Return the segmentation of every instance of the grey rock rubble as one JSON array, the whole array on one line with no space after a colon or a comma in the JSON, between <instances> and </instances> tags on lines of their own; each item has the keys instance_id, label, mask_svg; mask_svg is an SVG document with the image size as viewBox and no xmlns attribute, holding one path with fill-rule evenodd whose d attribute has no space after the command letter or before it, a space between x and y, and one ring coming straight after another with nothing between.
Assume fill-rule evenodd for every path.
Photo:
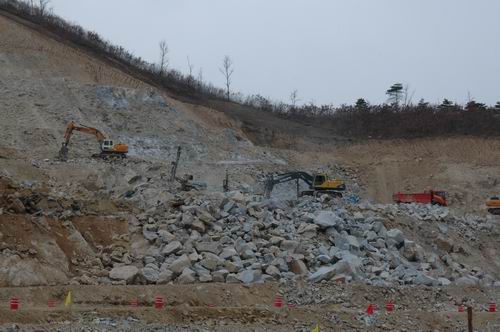
<instances>
[{"instance_id":1,"label":"grey rock rubble","mask_svg":"<svg viewBox=\"0 0 500 332\"><path fill-rule=\"evenodd\" d=\"M172 196L173 205L168 203L151 205L147 212L137 216L131 229L149 244L142 251L136 251L127 264L121 261L115 262L109 276L112 282L163 284L173 282L184 283L207 282L248 283L302 279L318 282L331 280L341 282L357 281L375 285L410 284L432 286L445 286L451 283L462 285L492 285L498 282L498 276L492 276L455 262L451 253L461 248L445 238L450 220L466 228L473 224L484 224L483 220L469 219L465 220L452 216L447 208L424 205L371 204L367 202L353 203L345 199L326 196L300 198L292 203L235 191L226 193L209 193L191 192ZM430 250L406 236L402 230L384 226L397 217L404 217L416 223L435 222L440 235L435 238L435 247Z\"/></svg>"}]
</instances>

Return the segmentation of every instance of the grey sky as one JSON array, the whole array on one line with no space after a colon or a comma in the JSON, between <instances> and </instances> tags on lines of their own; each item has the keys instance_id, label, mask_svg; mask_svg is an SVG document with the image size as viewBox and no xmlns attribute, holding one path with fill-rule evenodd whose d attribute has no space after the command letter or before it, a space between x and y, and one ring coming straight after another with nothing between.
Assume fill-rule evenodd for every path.
<instances>
[{"instance_id":1,"label":"grey sky","mask_svg":"<svg viewBox=\"0 0 500 332\"><path fill-rule=\"evenodd\" d=\"M223 78L218 69L225 54L229 55L235 63L234 88L246 94L258 93L276 99L288 101L291 91L296 88L302 102L329 103L352 103L359 97L364 97L373 103L385 102L384 92L392 83L399 82L411 85L409 90L415 90L414 102L422 97L435 103L445 98L461 103L466 101L468 92L478 101L493 104L500 99L500 1L496 0L249 0L87 0L51 0L55 13L98 33L149 61L158 62L158 41L165 39L169 45L171 66L187 73L187 55L198 71L201 66L206 81L222 86Z\"/></svg>"}]
</instances>

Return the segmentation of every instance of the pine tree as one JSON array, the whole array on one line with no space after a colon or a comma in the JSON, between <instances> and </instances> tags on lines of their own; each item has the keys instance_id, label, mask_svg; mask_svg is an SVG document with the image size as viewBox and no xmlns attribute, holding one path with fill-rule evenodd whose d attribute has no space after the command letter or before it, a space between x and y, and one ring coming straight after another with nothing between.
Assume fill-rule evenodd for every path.
<instances>
[{"instance_id":1,"label":"pine tree","mask_svg":"<svg viewBox=\"0 0 500 332\"><path fill-rule=\"evenodd\" d=\"M470 100L466 105L466 110L469 111L475 111L486 110L486 105L483 103L479 103L473 100Z\"/></svg>"},{"instance_id":2,"label":"pine tree","mask_svg":"<svg viewBox=\"0 0 500 332\"><path fill-rule=\"evenodd\" d=\"M449 100L445 98L442 103L439 107L441 109L449 109L453 107L454 106L453 102L452 102Z\"/></svg>"},{"instance_id":3,"label":"pine tree","mask_svg":"<svg viewBox=\"0 0 500 332\"><path fill-rule=\"evenodd\" d=\"M423 99L420 99L418 104L417 106L421 108L424 108L429 106L429 103L427 102L422 98Z\"/></svg>"},{"instance_id":4,"label":"pine tree","mask_svg":"<svg viewBox=\"0 0 500 332\"><path fill-rule=\"evenodd\" d=\"M393 105L398 106L403 94L403 85L400 83L395 83L386 91L386 95L388 95L388 102L392 104Z\"/></svg>"},{"instance_id":5,"label":"pine tree","mask_svg":"<svg viewBox=\"0 0 500 332\"><path fill-rule=\"evenodd\" d=\"M355 108L360 110L364 110L368 109L369 105L367 101L365 99L361 98L358 98L355 104Z\"/></svg>"}]
</instances>

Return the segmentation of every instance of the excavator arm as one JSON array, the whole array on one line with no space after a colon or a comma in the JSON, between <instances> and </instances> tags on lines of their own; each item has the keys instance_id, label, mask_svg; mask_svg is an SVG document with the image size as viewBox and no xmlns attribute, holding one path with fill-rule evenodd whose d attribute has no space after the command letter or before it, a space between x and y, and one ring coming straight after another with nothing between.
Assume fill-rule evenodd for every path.
<instances>
[{"instance_id":1,"label":"excavator arm","mask_svg":"<svg viewBox=\"0 0 500 332\"><path fill-rule=\"evenodd\" d=\"M316 174L312 175L306 172L300 171L291 172L275 175L269 175L265 181L265 191L266 197L270 197L272 191L275 185L295 180L297 180L297 196L302 195L312 195L318 193L323 193L335 196L341 197L342 193L346 188L344 181L337 179L329 179L325 174ZM309 186L309 190L299 192L298 180L302 180Z\"/></svg>"},{"instance_id":2,"label":"excavator arm","mask_svg":"<svg viewBox=\"0 0 500 332\"><path fill-rule=\"evenodd\" d=\"M298 171L296 172L291 172L275 175L277 176L269 175L265 182L265 186L266 196L269 197L275 185L299 179L302 180L310 186L308 187L312 187L314 178L313 176L305 172Z\"/></svg>"},{"instance_id":3,"label":"excavator arm","mask_svg":"<svg viewBox=\"0 0 500 332\"><path fill-rule=\"evenodd\" d=\"M78 125L73 121L72 120L67 127L64 137L65 141L64 140L64 145L66 146L68 145L74 130L92 135L94 135L100 144L106 137L98 129L82 125Z\"/></svg>"}]
</instances>

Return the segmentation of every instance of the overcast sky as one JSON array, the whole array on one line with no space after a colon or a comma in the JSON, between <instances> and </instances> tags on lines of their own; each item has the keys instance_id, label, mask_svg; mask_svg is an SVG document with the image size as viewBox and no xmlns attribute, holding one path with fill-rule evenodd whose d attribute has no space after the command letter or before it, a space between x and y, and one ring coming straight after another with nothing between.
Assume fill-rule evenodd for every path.
<instances>
[{"instance_id":1,"label":"overcast sky","mask_svg":"<svg viewBox=\"0 0 500 332\"><path fill-rule=\"evenodd\" d=\"M274 99L289 101L290 92L297 88L301 102L351 104L360 96L375 104L386 101L385 90L395 82L409 84L411 92L415 90L414 101L423 98L432 102L438 102L445 98L461 103L465 103L469 92L475 100L492 104L500 99L500 0L222 0L52 0L51 4L55 13L101 35L151 62L157 62L159 57L158 42L164 38L169 45L171 66L185 73L188 69L186 57L190 57L196 72L202 67L204 79L219 86L223 86L223 77L218 70L225 54L234 60L234 88L246 94L258 93Z\"/></svg>"}]
</instances>

